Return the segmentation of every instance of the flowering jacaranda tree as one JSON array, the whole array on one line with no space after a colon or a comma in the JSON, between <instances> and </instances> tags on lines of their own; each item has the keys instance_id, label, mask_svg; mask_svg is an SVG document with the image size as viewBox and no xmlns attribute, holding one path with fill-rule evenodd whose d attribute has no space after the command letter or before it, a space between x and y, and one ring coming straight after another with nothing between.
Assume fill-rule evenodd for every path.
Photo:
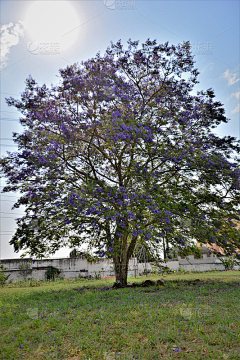
<instances>
[{"instance_id":1,"label":"flowering jacaranda tree","mask_svg":"<svg viewBox=\"0 0 240 360\"><path fill-rule=\"evenodd\" d=\"M176 46L167 43L160 45L148 39L141 47L138 41L128 41L128 48L124 49L120 41L111 44L103 57L98 53L95 58L60 70L60 80L58 85L40 86L30 77L26 80L26 89L21 95L21 100L7 99L8 106L16 106L22 113L20 121L24 128L23 133L13 133L14 140L18 145L18 150L1 159L1 170L8 181L3 191L20 191L21 196L13 208L25 205L25 215L17 220L17 229L10 242L16 251L25 250L32 256L45 256L55 252L63 246L78 247L87 243L90 249L96 249L99 257L112 254L117 282L125 286L127 282L128 263L139 237L146 242L149 248L156 249L167 236L168 246L187 249L195 238L201 243L217 244L233 255L239 247L240 235L235 226L239 213L240 188L239 143L234 137L218 137L212 129L223 122L228 122L221 103L213 100L214 92L211 88L193 95L192 91L200 73L195 69L190 43L184 42Z\"/></svg>"}]
</instances>

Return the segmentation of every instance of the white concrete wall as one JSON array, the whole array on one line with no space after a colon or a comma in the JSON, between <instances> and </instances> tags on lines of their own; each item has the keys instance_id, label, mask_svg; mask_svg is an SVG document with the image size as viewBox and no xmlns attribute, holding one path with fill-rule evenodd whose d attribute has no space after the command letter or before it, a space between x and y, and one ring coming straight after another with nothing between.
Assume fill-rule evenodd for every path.
<instances>
[{"instance_id":1,"label":"white concrete wall","mask_svg":"<svg viewBox=\"0 0 240 360\"><path fill-rule=\"evenodd\" d=\"M23 275L20 275L19 269L19 265L24 264L30 264L31 273L26 276L28 278L32 278L36 280L45 280L45 273L50 265L60 270L61 270L60 277L65 277L71 279L77 279L79 276L86 277L90 275L94 277L95 275L100 274L101 277L106 276L114 276L113 265L112 259L100 259L96 264L89 264L85 259L77 258L63 258L59 259L53 259L33 260L31 263L30 259L14 259L0 260L0 264L7 268L5 272L6 275L10 274L8 281L14 282L18 280L24 280ZM212 255L209 257L204 253L201 259L195 259L193 255L191 255L186 258L177 257L179 258L176 260L170 260L165 264L172 270L184 269L188 271L192 270L195 271L207 271L216 269L219 270L224 270L224 267L218 258ZM133 259L130 259L129 263L128 274L134 276L143 273L145 269L152 270L153 268L150 263L137 263L137 258ZM234 269L240 269L240 266L235 266Z\"/></svg>"},{"instance_id":2,"label":"white concrete wall","mask_svg":"<svg viewBox=\"0 0 240 360\"><path fill-rule=\"evenodd\" d=\"M221 264L196 264L194 265L181 265L180 268L189 271L200 271L205 272L203 271L218 270L223 270L226 268Z\"/></svg>"},{"instance_id":3,"label":"white concrete wall","mask_svg":"<svg viewBox=\"0 0 240 360\"><path fill-rule=\"evenodd\" d=\"M19 265L25 264L29 264L31 273L26 276L27 279L30 278L37 280L45 280L45 274L49 266L53 266L62 272L58 275L61 277L65 277L71 279L77 279L79 276L86 277L90 275L94 277L96 275L100 274L100 276L114 276L113 259L100 259L94 264L89 264L86 260L79 258L62 258L60 259L53 259L33 260L31 263L30 259L14 259L0 260L0 265L4 265L3 266L8 269L4 271L6 275L10 274L11 275L8 280L8 282L12 282L24 280L24 276L20 274ZM137 259L130 259L129 264L128 275L134 275L136 267L134 264L137 264Z\"/></svg>"},{"instance_id":4,"label":"white concrete wall","mask_svg":"<svg viewBox=\"0 0 240 360\"><path fill-rule=\"evenodd\" d=\"M221 262L215 255L211 254L208 257L207 254L203 254L201 258L197 259L194 255L188 255L190 256L182 257L178 256L179 265L192 265L207 264L211 264L220 263L221 265Z\"/></svg>"},{"instance_id":5,"label":"white concrete wall","mask_svg":"<svg viewBox=\"0 0 240 360\"><path fill-rule=\"evenodd\" d=\"M182 259L181 257L178 257L178 260L171 260L167 261L166 266L168 266L171 270L176 271L180 270L178 269L183 269L187 271L202 271L219 270L224 270L225 268L224 266L218 258L214 256L209 257L203 253L203 257L199 259L195 259L193 255L188 256L186 260L186 258ZM143 272L145 268L145 264L138 264L138 273L143 273ZM146 268L151 271L152 267L151 264L146 264ZM240 269L240 266L236 267L233 268L237 270Z\"/></svg>"},{"instance_id":6,"label":"white concrete wall","mask_svg":"<svg viewBox=\"0 0 240 360\"><path fill-rule=\"evenodd\" d=\"M138 263L137 268L138 269L137 274L138 275L142 273L146 270L150 270L151 272L152 268L152 267L150 263Z\"/></svg>"},{"instance_id":7,"label":"white concrete wall","mask_svg":"<svg viewBox=\"0 0 240 360\"><path fill-rule=\"evenodd\" d=\"M180 266L179 267L179 262L178 260L174 261L173 260L171 261L172 260L168 261L167 262L166 266L170 268L171 270L176 271L178 270Z\"/></svg>"}]
</instances>

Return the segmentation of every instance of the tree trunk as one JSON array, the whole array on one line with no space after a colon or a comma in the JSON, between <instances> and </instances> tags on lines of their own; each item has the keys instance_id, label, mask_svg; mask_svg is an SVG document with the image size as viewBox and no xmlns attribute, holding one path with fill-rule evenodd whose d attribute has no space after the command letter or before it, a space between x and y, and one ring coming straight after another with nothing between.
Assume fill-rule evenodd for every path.
<instances>
[{"instance_id":1,"label":"tree trunk","mask_svg":"<svg viewBox=\"0 0 240 360\"><path fill-rule=\"evenodd\" d=\"M116 281L116 283L120 283L122 287L127 285L127 281L128 265L128 260L124 262L126 263L121 262L123 263L118 263L114 262L114 266Z\"/></svg>"},{"instance_id":2,"label":"tree trunk","mask_svg":"<svg viewBox=\"0 0 240 360\"><path fill-rule=\"evenodd\" d=\"M128 266L130 258L133 253L136 243L137 239L137 235L136 237L132 237L131 242L129 246L129 248L127 244L127 233L125 233L122 239L122 243L121 252L120 256L116 254L113 255L114 267L115 275L116 279L116 283L120 283L123 287L127 286L127 282Z\"/></svg>"},{"instance_id":3,"label":"tree trunk","mask_svg":"<svg viewBox=\"0 0 240 360\"><path fill-rule=\"evenodd\" d=\"M163 249L164 261L166 258L166 254L165 241L163 237Z\"/></svg>"}]
</instances>

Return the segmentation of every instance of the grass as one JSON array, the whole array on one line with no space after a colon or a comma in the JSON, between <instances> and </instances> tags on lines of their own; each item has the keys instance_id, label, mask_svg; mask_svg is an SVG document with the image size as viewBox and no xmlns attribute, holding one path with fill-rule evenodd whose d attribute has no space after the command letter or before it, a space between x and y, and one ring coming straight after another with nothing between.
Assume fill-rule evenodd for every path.
<instances>
[{"instance_id":1,"label":"grass","mask_svg":"<svg viewBox=\"0 0 240 360\"><path fill-rule=\"evenodd\" d=\"M111 289L114 279L96 280L81 280L44 283L37 287L14 287L8 286L0 289L0 333L0 360L24 359L105 360L122 359L148 360L161 359L192 359L196 360L217 359L240 360L240 271L228 272L216 272L207 273L178 275L177 274L164 276L166 286L162 287ZM157 280L160 276L129 278L129 282L141 282L146 279ZM188 285L188 280L201 279L194 285Z\"/></svg>"}]
</instances>

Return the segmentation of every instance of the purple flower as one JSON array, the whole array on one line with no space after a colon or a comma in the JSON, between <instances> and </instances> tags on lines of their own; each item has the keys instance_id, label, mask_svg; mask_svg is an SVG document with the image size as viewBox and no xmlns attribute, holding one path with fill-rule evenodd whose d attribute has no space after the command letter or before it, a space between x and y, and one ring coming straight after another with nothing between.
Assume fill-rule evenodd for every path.
<instances>
[{"instance_id":1,"label":"purple flower","mask_svg":"<svg viewBox=\"0 0 240 360\"><path fill-rule=\"evenodd\" d=\"M175 347L175 352L180 352L181 350L178 346L176 349Z\"/></svg>"}]
</instances>

